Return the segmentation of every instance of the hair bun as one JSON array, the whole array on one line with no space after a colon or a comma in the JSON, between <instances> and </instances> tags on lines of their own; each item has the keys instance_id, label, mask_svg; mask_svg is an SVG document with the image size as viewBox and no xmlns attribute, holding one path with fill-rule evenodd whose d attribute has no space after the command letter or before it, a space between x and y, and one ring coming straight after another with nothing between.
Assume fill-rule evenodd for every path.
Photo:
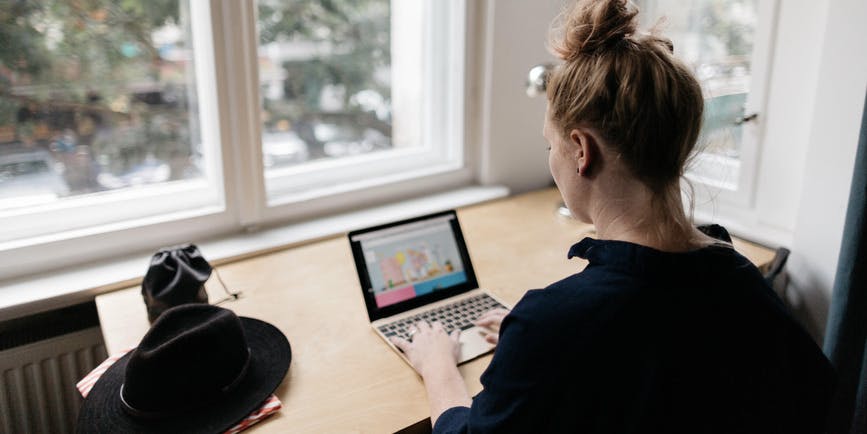
<instances>
[{"instance_id":1,"label":"hair bun","mask_svg":"<svg viewBox=\"0 0 867 434\"><path fill-rule=\"evenodd\" d=\"M572 8L566 10L559 16L553 29L550 46L554 54L566 61L573 60L581 55L592 54L604 48L622 40L636 33L637 29L636 17L638 13L637 7L627 0L578 0Z\"/></svg>"}]
</instances>

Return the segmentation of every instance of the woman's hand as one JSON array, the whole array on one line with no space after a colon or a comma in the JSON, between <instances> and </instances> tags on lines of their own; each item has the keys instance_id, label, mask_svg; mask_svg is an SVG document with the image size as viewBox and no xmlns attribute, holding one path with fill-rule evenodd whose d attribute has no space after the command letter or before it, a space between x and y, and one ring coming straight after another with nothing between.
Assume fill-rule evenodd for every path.
<instances>
[{"instance_id":1,"label":"woman's hand","mask_svg":"<svg viewBox=\"0 0 867 434\"><path fill-rule=\"evenodd\" d=\"M438 322L429 325L426 321L420 321L411 332L411 341L398 337L389 338L393 344L403 351L410 363L423 378L441 372L446 369L453 369L457 364L460 354L459 330L455 330L450 335L446 333L442 325Z\"/></svg>"},{"instance_id":2,"label":"woman's hand","mask_svg":"<svg viewBox=\"0 0 867 434\"><path fill-rule=\"evenodd\" d=\"M485 331L483 335L486 341L496 345L498 342L499 330L504 317L509 314L509 310L502 308L497 308L484 313L474 322L475 325L484 329Z\"/></svg>"},{"instance_id":3,"label":"woman's hand","mask_svg":"<svg viewBox=\"0 0 867 434\"><path fill-rule=\"evenodd\" d=\"M472 403L462 377L456 366L460 355L459 330L447 335L441 323L435 322L429 325L425 320L416 324L415 329L411 332L411 341L396 337L390 338L391 342L403 351L415 370L421 375L426 387L431 413L431 423L435 424L440 415L447 409L458 406L464 406L469 407Z\"/></svg>"}]
</instances>

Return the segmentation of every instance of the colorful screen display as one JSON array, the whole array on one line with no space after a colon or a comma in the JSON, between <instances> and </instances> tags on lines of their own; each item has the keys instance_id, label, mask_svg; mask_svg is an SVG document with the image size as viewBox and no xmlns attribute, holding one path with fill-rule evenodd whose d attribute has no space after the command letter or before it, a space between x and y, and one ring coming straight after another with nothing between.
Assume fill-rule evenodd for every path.
<instances>
[{"instance_id":1,"label":"colorful screen display","mask_svg":"<svg viewBox=\"0 0 867 434\"><path fill-rule=\"evenodd\" d=\"M452 216L445 216L369 233L359 238L371 286L368 290L373 293L376 305L380 308L412 299L416 297L459 285L467 282L467 277L451 224Z\"/></svg>"}]
</instances>

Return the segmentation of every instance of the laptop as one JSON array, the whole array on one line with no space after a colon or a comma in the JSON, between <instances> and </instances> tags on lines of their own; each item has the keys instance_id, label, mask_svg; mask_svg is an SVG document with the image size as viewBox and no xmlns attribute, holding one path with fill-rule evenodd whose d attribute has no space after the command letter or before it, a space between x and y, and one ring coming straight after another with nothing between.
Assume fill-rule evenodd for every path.
<instances>
[{"instance_id":1,"label":"laptop","mask_svg":"<svg viewBox=\"0 0 867 434\"><path fill-rule=\"evenodd\" d=\"M461 350L459 364L468 361L492 351L495 346L484 340L481 328L475 326L471 323L487 310L504 307L504 303L478 287L474 271L455 211L451 210L350 232L348 236L370 322L373 329L388 345L408 363L402 352L389 341L390 336L398 336L409 340L411 327L421 320L441 322L448 333L460 328Z\"/></svg>"}]
</instances>

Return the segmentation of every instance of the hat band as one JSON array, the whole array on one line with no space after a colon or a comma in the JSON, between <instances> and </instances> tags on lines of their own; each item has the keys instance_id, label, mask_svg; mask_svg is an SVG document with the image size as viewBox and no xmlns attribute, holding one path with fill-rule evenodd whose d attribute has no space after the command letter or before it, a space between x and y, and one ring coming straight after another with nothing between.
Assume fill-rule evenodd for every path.
<instances>
[{"instance_id":1,"label":"hat band","mask_svg":"<svg viewBox=\"0 0 867 434\"><path fill-rule=\"evenodd\" d=\"M247 349L247 356L243 365L236 377L228 384L220 389L219 393L207 399L194 401L194 405L190 407L180 409L176 408L166 411L152 411L139 409L129 404L124 397L124 384L121 384L119 391L119 397L123 408L125 412L134 417L142 419L160 419L172 416L187 410L204 406L212 403L224 395L230 392L238 386L246 375L251 361L251 351L249 347Z\"/></svg>"}]
</instances>

